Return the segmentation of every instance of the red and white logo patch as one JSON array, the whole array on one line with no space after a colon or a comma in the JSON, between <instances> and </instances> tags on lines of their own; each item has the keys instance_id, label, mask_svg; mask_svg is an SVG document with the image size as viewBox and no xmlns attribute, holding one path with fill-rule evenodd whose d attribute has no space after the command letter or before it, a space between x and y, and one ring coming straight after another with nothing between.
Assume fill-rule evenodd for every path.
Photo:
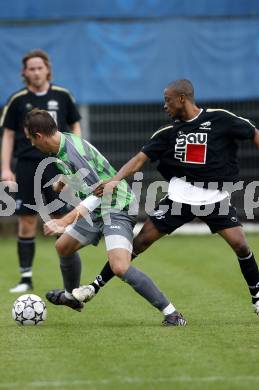
<instances>
[{"instance_id":1,"label":"red and white logo patch","mask_svg":"<svg viewBox=\"0 0 259 390\"><path fill-rule=\"evenodd\" d=\"M183 162L195 164L206 164L207 142L207 133L190 133L188 134L180 134L176 140L175 153L174 157L179 160Z\"/></svg>"}]
</instances>

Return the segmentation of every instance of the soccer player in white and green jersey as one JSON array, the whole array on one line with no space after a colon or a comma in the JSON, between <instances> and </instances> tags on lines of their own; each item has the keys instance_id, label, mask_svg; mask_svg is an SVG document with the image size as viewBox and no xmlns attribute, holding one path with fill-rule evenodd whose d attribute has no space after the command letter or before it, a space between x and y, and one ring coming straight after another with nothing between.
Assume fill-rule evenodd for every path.
<instances>
[{"instance_id":1,"label":"soccer player in white and green jersey","mask_svg":"<svg viewBox=\"0 0 259 390\"><path fill-rule=\"evenodd\" d=\"M68 214L60 219L50 221L45 224L44 229L46 235L53 235L58 232L62 233L56 242L56 248L61 259L60 265L64 283L64 289L55 289L48 292L46 296L49 301L56 305L65 305L79 311L83 308L83 303L75 299L72 294L73 289L78 288L80 283L81 267L81 261L77 251L82 247L90 244L97 245L101 236L104 236L109 263L114 274L127 283L139 294L149 302L164 315L163 326L186 326L186 321L173 305L156 286L150 278L141 271L131 265L133 230L135 218L129 215L129 209L134 201L134 195L126 181L122 181L110 199L105 197L98 198L91 193L103 181L113 177L116 172L102 154L88 142L77 136L59 132L53 118L44 110L35 109L27 114L25 125L25 133L35 147L44 152L53 154L60 160L59 164L64 175L72 175L81 182L75 186L81 202Z\"/></svg>"}]
</instances>

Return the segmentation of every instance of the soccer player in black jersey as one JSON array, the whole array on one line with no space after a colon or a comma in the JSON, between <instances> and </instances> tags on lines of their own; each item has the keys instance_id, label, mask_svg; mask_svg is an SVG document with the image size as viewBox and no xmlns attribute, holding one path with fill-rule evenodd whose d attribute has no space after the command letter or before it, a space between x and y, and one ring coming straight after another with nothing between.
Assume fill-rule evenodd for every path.
<instances>
[{"instance_id":1,"label":"soccer player in black jersey","mask_svg":"<svg viewBox=\"0 0 259 390\"><path fill-rule=\"evenodd\" d=\"M37 212L25 206L25 204L35 205L34 194L34 175L40 161L46 156L33 146L25 136L23 126L25 115L35 107L47 110L53 117L62 131L70 131L77 135L81 134L80 123L79 125L80 116L70 92L64 88L51 84L52 72L48 54L39 49L26 53L22 60L22 76L26 87L15 93L10 97L2 112L1 124L4 128L2 143L2 165L1 180L17 182L18 188L16 195L16 212L18 216L18 235L17 239L19 263L21 276L19 283L9 291L13 293L20 293L32 289L32 266L35 249L35 239L37 224ZM42 182L42 186L58 173L53 165L47 165ZM58 196L50 187L41 189L48 204ZM17 160L15 174L12 170L11 164L13 155ZM56 212L61 214L65 213L65 208Z\"/></svg>"},{"instance_id":2,"label":"soccer player in black jersey","mask_svg":"<svg viewBox=\"0 0 259 390\"><path fill-rule=\"evenodd\" d=\"M155 132L139 153L126 163L114 177L112 181L100 186L96 192L99 196L105 191L112 191L119 181L140 170L144 163L148 160L158 162L157 169L169 183L167 196L160 201L153 215L146 220L142 229L134 240L133 247L133 253L137 255L145 250L154 242L166 234L170 234L184 224L191 221L197 216L208 225L212 233L218 233L231 247L237 256L241 271L247 283L251 295L254 311L259 315L259 273L257 264L246 240L245 235L237 216L235 208L229 203L228 184L238 182L237 141L249 139L259 148L259 132L249 120L239 117L232 113L221 109L205 109L198 107L195 103L193 86L189 80L177 80L167 86L164 92L164 109L172 118L172 122ZM89 301L113 275L107 263L104 268L93 283L87 286L83 286L73 291L74 297L82 301Z\"/></svg>"}]
</instances>

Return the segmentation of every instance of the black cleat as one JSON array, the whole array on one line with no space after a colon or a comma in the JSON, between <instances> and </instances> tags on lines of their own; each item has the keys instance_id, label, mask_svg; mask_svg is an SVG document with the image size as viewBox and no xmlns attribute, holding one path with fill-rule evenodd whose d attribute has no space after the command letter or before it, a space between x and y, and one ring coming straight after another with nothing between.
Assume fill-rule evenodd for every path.
<instances>
[{"instance_id":1,"label":"black cleat","mask_svg":"<svg viewBox=\"0 0 259 390\"><path fill-rule=\"evenodd\" d=\"M182 315L182 314L177 311L174 311L173 313L166 316L165 317L164 321L162 322L162 326L185 326L187 325L187 321L186 320Z\"/></svg>"},{"instance_id":2,"label":"black cleat","mask_svg":"<svg viewBox=\"0 0 259 390\"><path fill-rule=\"evenodd\" d=\"M48 301L55 305L64 305L69 307L73 309L74 310L81 312L82 308L84 307L83 303L80 302L75 299L70 299L66 298L65 293L65 291L60 289L54 289L52 290L51 290L46 293L46 297Z\"/></svg>"}]
</instances>

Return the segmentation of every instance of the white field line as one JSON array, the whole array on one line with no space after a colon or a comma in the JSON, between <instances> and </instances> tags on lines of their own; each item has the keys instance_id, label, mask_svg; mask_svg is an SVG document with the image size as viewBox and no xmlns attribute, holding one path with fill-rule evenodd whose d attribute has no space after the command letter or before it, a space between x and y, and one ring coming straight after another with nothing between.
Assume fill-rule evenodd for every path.
<instances>
[{"instance_id":1,"label":"white field line","mask_svg":"<svg viewBox=\"0 0 259 390\"><path fill-rule=\"evenodd\" d=\"M129 377L121 378L108 379L92 380L82 380L60 381L45 381L23 382L12 382L0 383L0 388L7 389L13 389L18 388L22 389L46 387L47 388L57 388L78 386L80 385L85 386L108 385L112 384L116 385L123 384L148 384L171 383L182 383L187 382L204 383L208 382L212 383L219 382L238 382L242 381L247 382L259 382L259 376L218 376L202 377L198 377L180 376L182 377L160 378Z\"/></svg>"}]
</instances>

